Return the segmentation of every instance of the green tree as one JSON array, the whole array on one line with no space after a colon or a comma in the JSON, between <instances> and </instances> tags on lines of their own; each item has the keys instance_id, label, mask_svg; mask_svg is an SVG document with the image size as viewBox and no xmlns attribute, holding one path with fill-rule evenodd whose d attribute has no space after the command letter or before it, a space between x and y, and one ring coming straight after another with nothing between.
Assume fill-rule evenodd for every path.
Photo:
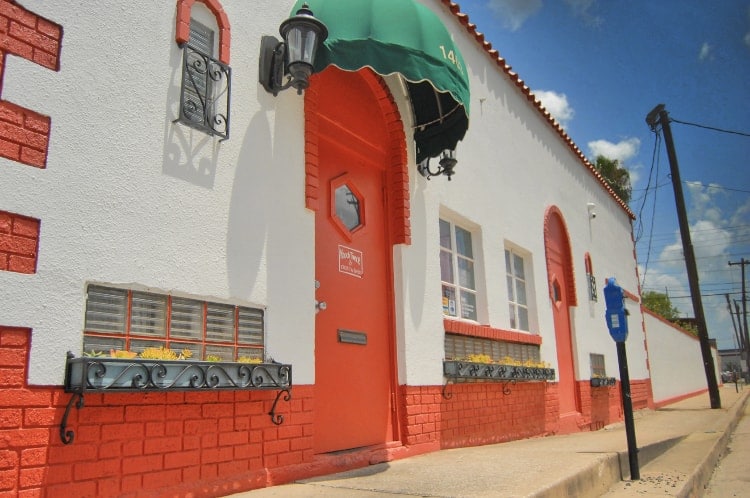
<instances>
[{"instance_id":1,"label":"green tree","mask_svg":"<svg viewBox=\"0 0 750 498\"><path fill-rule=\"evenodd\" d=\"M631 200L632 188L630 181L630 175L628 170L620 165L619 160L614 160L601 155L597 156L594 164L597 170L604 178L609 185L615 192L626 204Z\"/></svg>"},{"instance_id":2,"label":"green tree","mask_svg":"<svg viewBox=\"0 0 750 498\"><path fill-rule=\"evenodd\" d=\"M667 294L654 291L646 291L642 293L642 303L644 307L670 321L675 320L679 318L679 310L673 306Z\"/></svg>"}]
</instances>

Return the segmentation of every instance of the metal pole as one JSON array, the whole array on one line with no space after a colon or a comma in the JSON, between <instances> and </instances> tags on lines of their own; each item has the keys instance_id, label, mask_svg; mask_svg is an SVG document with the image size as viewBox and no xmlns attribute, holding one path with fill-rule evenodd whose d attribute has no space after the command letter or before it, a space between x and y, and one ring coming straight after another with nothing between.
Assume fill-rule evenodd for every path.
<instances>
[{"instance_id":1,"label":"metal pole","mask_svg":"<svg viewBox=\"0 0 750 498\"><path fill-rule=\"evenodd\" d=\"M629 461L631 480L639 480L640 476L638 458L638 451L635 432L628 366L625 343L623 342L616 342L620 376L623 405Z\"/></svg>"},{"instance_id":2,"label":"metal pole","mask_svg":"<svg viewBox=\"0 0 750 498\"><path fill-rule=\"evenodd\" d=\"M732 321L733 327L735 334L735 345L738 350L744 349L744 342L738 330L733 311L732 311L730 298L729 294L725 294L726 302L727 300L728 310Z\"/></svg>"},{"instance_id":3,"label":"metal pole","mask_svg":"<svg viewBox=\"0 0 750 498\"><path fill-rule=\"evenodd\" d=\"M748 370L748 379L750 379L750 335L748 335L747 301L745 277L745 265L750 263L750 261L746 261L743 257L740 262L736 263L729 262L729 266L737 265L741 265L742 287L742 293L744 324L746 362Z\"/></svg>"},{"instance_id":4,"label":"metal pole","mask_svg":"<svg viewBox=\"0 0 750 498\"><path fill-rule=\"evenodd\" d=\"M659 103L648 115L646 121L653 131L658 123L662 126L670 165L670 170L676 205L684 255L685 257L689 284L696 323L710 399L711 409L721 409L721 402L716 373L709 340L700 291L699 281L696 263L685 206L677 158L672 136L669 117L664 105Z\"/></svg>"},{"instance_id":5,"label":"metal pole","mask_svg":"<svg viewBox=\"0 0 750 498\"><path fill-rule=\"evenodd\" d=\"M747 342L745 339L745 334L744 329L740 320L740 315L741 315L738 302L734 300L735 307L738 325L740 336L742 343L740 354L740 359L742 360L744 354L746 359L748 352L748 347ZM740 361L740 375L742 372L741 361Z\"/></svg>"}]
</instances>

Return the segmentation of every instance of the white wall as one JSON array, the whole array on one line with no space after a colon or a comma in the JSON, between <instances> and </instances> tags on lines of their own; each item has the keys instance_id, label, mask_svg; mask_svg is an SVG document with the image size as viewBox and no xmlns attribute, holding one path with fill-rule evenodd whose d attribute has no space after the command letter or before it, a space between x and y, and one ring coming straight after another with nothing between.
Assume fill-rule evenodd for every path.
<instances>
[{"instance_id":1,"label":"white wall","mask_svg":"<svg viewBox=\"0 0 750 498\"><path fill-rule=\"evenodd\" d=\"M304 207L303 98L290 91L273 98L258 83L258 56L261 34L278 34L278 24L288 16L292 1L222 2L232 26L231 55L232 79L231 138L224 143L172 121L178 116L182 53L175 41L176 2L52 2L22 1L26 8L63 26L61 69L57 73L8 55L2 98L53 117L47 169L41 170L1 159L0 209L42 219L37 273L31 276L0 271L0 324L33 327L29 380L33 384L61 384L66 350L81 353L85 286L89 282L124 284L233 303L267 307L268 354L280 361L293 363L295 383L313 382L314 264L313 239L314 215Z\"/></svg>"},{"instance_id":2,"label":"white wall","mask_svg":"<svg viewBox=\"0 0 750 498\"><path fill-rule=\"evenodd\" d=\"M483 323L502 329L509 329L508 300L505 278L504 247L510 243L529 253L532 261L531 274L535 304L533 333L542 335L541 358L557 367L554 327L547 280L543 229L545 210L556 205L563 214L570 236L578 303L571 311L578 378L590 378L589 352L605 354L608 375L617 376L616 350L605 326L603 289L605 277L616 276L619 284L636 295L638 290L630 220L628 215L591 175L547 121L451 14L438 2L422 1L439 15L454 37L469 72L471 91L470 131L457 148L458 165L451 183L440 177L427 181L414 173L411 180L412 246L398 249L401 266L413 271L397 273L397 286L405 290L406 377L401 379L409 384L437 384L442 382L441 365L434 359L443 355L438 221L441 210L457 215L469 226L476 226L480 235L477 269L486 298ZM643 379L648 377L639 312L630 316L631 330L628 348L632 350L632 379ZM586 251L591 255L599 289L599 300L595 303L588 301L584 259ZM587 205L590 201L596 204L597 218L590 219Z\"/></svg>"},{"instance_id":3,"label":"white wall","mask_svg":"<svg viewBox=\"0 0 750 498\"><path fill-rule=\"evenodd\" d=\"M140 2L123 5L104 2L24 0L22 5L64 27L60 72L53 72L16 57L7 57L2 98L53 117L47 169L41 170L1 159L0 209L42 219L37 273L33 276L0 271L0 324L33 327L29 380L32 384L61 384L66 351L81 352L85 287L88 282L112 283L267 308L267 354L294 365L295 384L314 383L314 214L304 207L303 99L290 90L272 98L258 83L257 66L261 34L276 34L293 1L222 1L231 24L231 138L224 143L171 121L177 118L182 55L174 40L175 2ZM529 273L533 331L542 336L541 358L557 367L554 327L547 282L543 225L546 208L558 206L570 233L578 306L571 311L578 378L589 378L589 352L605 354L608 374L616 375L616 351L604 325L602 289L605 277L614 276L629 292L638 293L629 216L598 183L552 127L441 2L424 0L454 35L469 74L471 89L470 130L458 149L459 164L452 182L439 177L428 182L415 172L409 105L395 78L386 78L402 113L409 151L412 245L394 247L394 263L399 383L441 385L444 331L440 294L438 217L443 210L477 227L477 274L486 305L479 313L483 323L507 330L509 323L503 250L510 243L531 255ZM631 313L629 348L632 379L648 377L639 316ZM583 257L590 252L599 286L599 302L589 302ZM587 205L596 203L597 218L590 221Z\"/></svg>"},{"instance_id":4,"label":"white wall","mask_svg":"<svg viewBox=\"0 0 750 498\"><path fill-rule=\"evenodd\" d=\"M659 317L647 311L644 314L647 329L648 347L651 370L654 402L658 403L688 394L708 389L707 382L699 340L695 337L682 330L675 327ZM718 354L716 348L711 348L712 356L718 383L720 379Z\"/></svg>"}]
</instances>

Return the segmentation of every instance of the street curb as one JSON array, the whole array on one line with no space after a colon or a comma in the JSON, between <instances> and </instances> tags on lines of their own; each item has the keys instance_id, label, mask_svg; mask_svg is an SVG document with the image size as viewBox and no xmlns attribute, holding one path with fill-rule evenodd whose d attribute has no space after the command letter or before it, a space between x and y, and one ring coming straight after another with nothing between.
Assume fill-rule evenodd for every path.
<instances>
[{"instance_id":1,"label":"street curb","mask_svg":"<svg viewBox=\"0 0 750 498\"><path fill-rule=\"evenodd\" d=\"M574 474L564 478L531 495L536 498L567 498L574 496L581 498L587 497L597 498L603 495L612 487L623 481L630 473L628 451L611 453L602 453L602 457ZM639 464L644 465L653 460L676 445L683 440L685 436L680 436L650 443L638 448Z\"/></svg>"},{"instance_id":2,"label":"street curb","mask_svg":"<svg viewBox=\"0 0 750 498\"><path fill-rule=\"evenodd\" d=\"M727 447L730 438L740 419L748 400L748 392L744 392L741 400L733 405L728 411L729 421L720 437L718 437L707 454L693 470L674 496L681 498L688 498L702 495L705 487L708 483L716 466Z\"/></svg>"},{"instance_id":3,"label":"street curb","mask_svg":"<svg viewBox=\"0 0 750 498\"><path fill-rule=\"evenodd\" d=\"M529 496L536 498L567 498L573 496L581 498L588 497L594 498L602 495L610 487L621 480L619 457L617 453L602 453L601 457L581 470L558 481Z\"/></svg>"}]
</instances>

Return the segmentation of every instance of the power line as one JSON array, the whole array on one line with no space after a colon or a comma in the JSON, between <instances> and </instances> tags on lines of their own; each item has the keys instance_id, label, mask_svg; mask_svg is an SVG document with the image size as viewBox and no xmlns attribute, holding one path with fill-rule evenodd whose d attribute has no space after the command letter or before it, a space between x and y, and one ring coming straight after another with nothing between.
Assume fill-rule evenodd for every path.
<instances>
[{"instance_id":1,"label":"power line","mask_svg":"<svg viewBox=\"0 0 750 498\"><path fill-rule=\"evenodd\" d=\"M687 125L719 132L723 133L734 134L747 137L750 137L750 133L741 132L713 127L705 125L677 120L677 119L670 117L670 121L681 124Z\"/></svg>"},{"instance_id":2,"label":"power line","mask_svg":"<svg viewBox=\"0 0 750 498\"><path fill-rule=\"evenodd\" d=\"M694 181L684 181L685 184L690 185L698 185L702 187L707 188L732 191L744 193L750 193L750 190L737 189L715 185L710 185L712 184L707 185L700 182Z\"/></svg>"},{"instance_id":3,"label":"power line","mask_svg":"<svg viewBox=\"0 0 750 498\"><path fill-rule=\"evenodd\" d=\"M733 295L736 294L742 294L741 289L740 291L734 292L730 292L708 293L703 293L699 294L703 297L718 296L723 296L727 294ZM670 294L669 298L670 300L677 299L685 299L693 297L690 295L676 296L671 296Z\"/></svg>"}]
</instances>

